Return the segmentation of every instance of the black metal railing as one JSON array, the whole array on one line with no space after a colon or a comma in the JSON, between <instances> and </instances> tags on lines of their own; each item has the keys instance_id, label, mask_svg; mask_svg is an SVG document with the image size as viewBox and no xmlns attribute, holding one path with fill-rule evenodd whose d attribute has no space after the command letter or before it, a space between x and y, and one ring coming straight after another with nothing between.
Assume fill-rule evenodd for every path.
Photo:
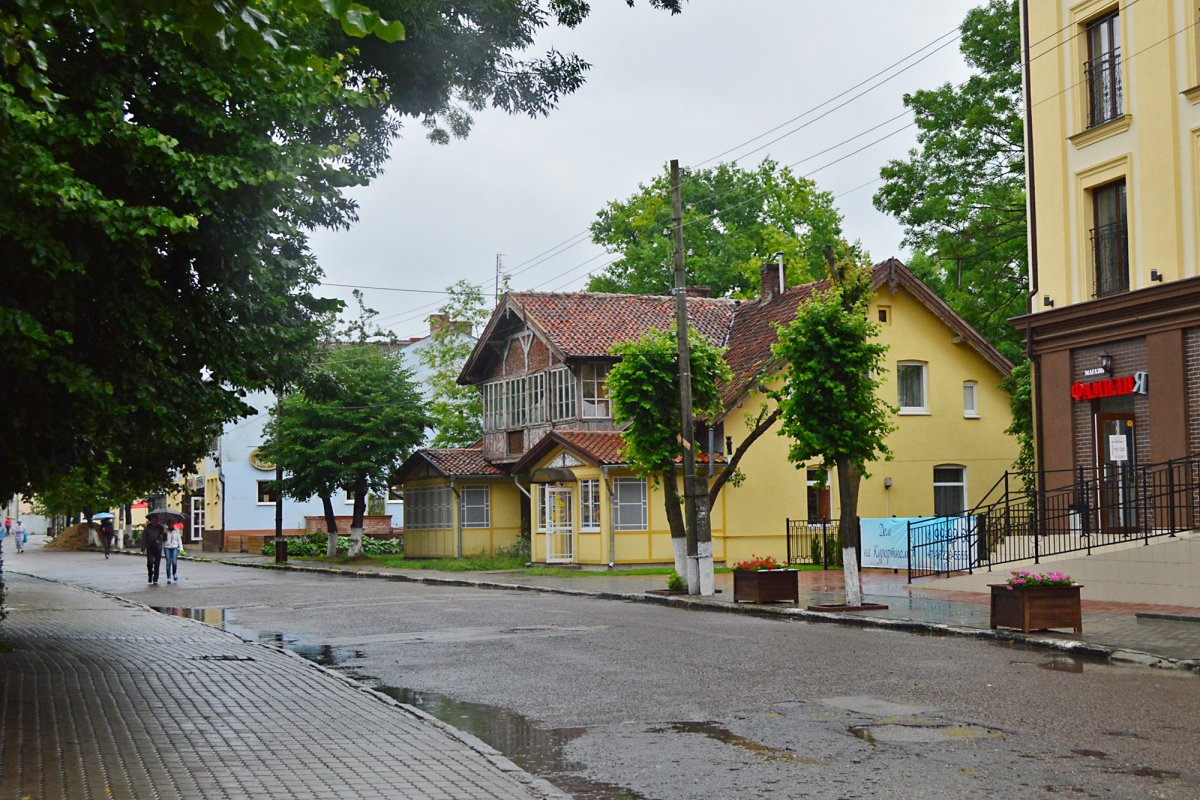
<instances>
[{"instance_id":1,"label":"black metal railing","mask_svg":"<svg viewBox=\"0 0 1200 800\"><path fill-rule=\"evenodd\" d=\"M1094 549L1139 540L1148 545L1151 538L1169 536L1200 527L1200 456L1141 466L1113 463L1096 468L1044 473L1042 485L1060 483L1055 488L1017 489L1006 492L998 501L976 507L962 516L932 518L911 523L908 530L909 579L953 572L965 572L1023 561L1039 563L1043 558L1078 552L1090 554Z\"/></svg>"},{"instance_id":2,"label":"black metal railing","mask_svg":"<svg viewBox=\"0 0 1200 800\"><path fill-rule=\"evenodd\" d=\"M839 529L839 520L826 518L818 520L789 519L787 521L787 556L788 564L821 564L825 569L842 566L842 553Z\"/></svg>"},{"instance_id":3,"label":"black metal railing","mask_svg":"<svg viewBox=\"0 0 1200 800\"><path fill-rule=\"evenodd\" d=\"M1085 62L1084 67L1089 101L1088 112L1088 128L1094 127L1122 116L1123 109L1120 48L1115 48Z\"/></svg>"},{"instance_id":4,"label":"black metal railing","mask_svg":"<svg viewBox=\"0 0 1200 800\"><path fill-rule=\"evenodd\" d=\"M1129 280L1127 230L1124 221L1095 227L1091 232L1094 283L1092 296L1100 297L1129 290Z\"/></svg>"}]
</instances>

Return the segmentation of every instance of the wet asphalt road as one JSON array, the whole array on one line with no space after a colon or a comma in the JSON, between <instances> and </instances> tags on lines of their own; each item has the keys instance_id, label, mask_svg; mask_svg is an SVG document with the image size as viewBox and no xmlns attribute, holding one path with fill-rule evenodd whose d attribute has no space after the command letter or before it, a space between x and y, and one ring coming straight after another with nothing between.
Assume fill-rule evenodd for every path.
<instances>
[{"instance_id":1,"label":"wet asphalt road","mask_svg":"<svg viewBox=\"0 0 1200 800\"><path fill-rule=\"evenodd\" d=\"M190 609L249 638L277 639L305 655L330 664L481 737L522 765L581 798L720 798L801 797L876 798L1024 797L1200 798L1200 679L1192 674L1057 660L1042 652L960 638L919 636L562 596L296 574L190 562L181 563L182 585L147 588L138 559L78 553L55 554L33 551L5 566L114 593L152 606Z\"/></svg>"}]
</instances>

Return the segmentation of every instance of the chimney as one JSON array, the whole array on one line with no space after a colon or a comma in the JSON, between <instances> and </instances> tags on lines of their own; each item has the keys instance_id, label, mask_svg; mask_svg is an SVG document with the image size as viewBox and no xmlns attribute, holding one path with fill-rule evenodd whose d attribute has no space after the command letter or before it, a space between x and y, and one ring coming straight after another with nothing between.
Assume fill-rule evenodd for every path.
<instances>
[{"instance_id":1,"label":"chimney","mask_svg":"<svg viewBox=\"0 0 1200 800\"><path fill-rule=\"evenodd\" d=\"M686 295L689 297L711 297L711 287L707 286L692 286L686 288Z\"/></svg>"},{"instance_id":2,"label":"chimney","mask_svg":"<svg viewBox=\"0 0 1200 800\"><path fill-rule=\"evenodd\" d=\"M434 335L446 327L449 321L447 314L430 314L428 319L430 335Z\"/></svg>"},{"instance_id":3,"label":"chimney","mask_svg":"<svg viewBox=\"0 0 1200 800\"><path fill-rule=\"evenodd\" d=\"M782 275L778 264L774 262L765 262L760 269L760 275L762 291L762 302L768 302L776 296L782 293L781 279Z\"/></svg>"}]
</instances>

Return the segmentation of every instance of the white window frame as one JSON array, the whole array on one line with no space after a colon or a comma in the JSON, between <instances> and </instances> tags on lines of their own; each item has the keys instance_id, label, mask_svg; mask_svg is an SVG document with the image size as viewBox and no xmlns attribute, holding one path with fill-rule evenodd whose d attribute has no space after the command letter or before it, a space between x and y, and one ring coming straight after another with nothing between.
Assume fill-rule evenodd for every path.
<instances>
[{"instance_id":1,"label":"white window frame","mask_svg":"<svg viewBox=\"0 0 1200 800\"><path fill-rule=\"evenodd\" d=\"M449 529L452 525L450 509L451 495L449 486L435 486L406 489L405 501L405 530L418 530Z\"/></svg>"},{"instance_id":2,"label":"white window frame","mask_svg":"<svg viewBox=\"0 0 1200 800\"><path fill-rule=\"evenodd\" d=\"M535 530L539 533L546 533L548 528L547 524L546 511L547 507L546 492L548 485L540 483L536 485L536 515Z\"/></svg>"},{"instance_id":3,"label":"white window frame","mask_svg":"<svg viewBox=\"0 0 1200 800\"><path fill-rule=\"evenodd\" d=\"M969 380L963 382L963 404L964 408L963 413L964 418L976 419L980 418L978 400L978 382Z\"/></svg>"},{"instance_id":4,"label":"white window frame","mask_svg":"<svg viewBox=\"0 0 1200 800\"><path fill-rule=\"evenodd\" d=\"M528 421L530 425L542 424L550 420L547 405L548 397L546 389L547 381L547 372L538 372L528 376L527 381L528 403Z\"/></svg>"},{"instance_id":5,"label":"white window frame","mask_svg":"<svg viewBox=\"0 0 1200 800\"><path fill-rule=\"evenodd\" d=\"M936 516L944 516L938 513L937 506L937 490L941 487L957 487L961 493L961 509L958 513L965 513L967 509L968 498L967 489L967 466L956 464L940 464L933 467L934 506L933 511ZM960 481L937 481L937 470L956 469L960 474Z\"/></svg>"},{"instance_id":6,"label":"white window frame","mask_svg":"<svg viewBox=\"0 0 1200 800\"><path fill-rule=\"evenodd\" d=\"M902 361L897 363L896 379L897 383L898 413L902 415L928 415L928 367L927 362L917 361ZM903 404L901 370L906 367L916 367L920 369L921 383L921 406L907 406Z\"/></svg>"},{"instance_id":7,"label":"white window frame","mask_svg":"<svg viewBox=\"0 0 1200 800\"><path fill-rule=\"evenodd\" d=\"M402 486L397 485L389 487L386 499L386 504L399 504L403 503L404 499Z\"/></svg>"},{"instance_id":8,"label":"white window frame","mask_svg":"<svg viewBox=\"0 0 1200 800\"><path fill-rule=\"evenodd\" d=\"M599 479L592 478L579 480L579 516L581 532L597 532L601 530L600 515L600 506L601 500Z\"/></svg>"},{"instance_id":9,"label":"white window frame","mask_svg":"<svg viewBox=\"0 0 1200 800\"><path fill-rule=\"evenodd\" d=\"M592 419L604 419L611 418L611 400L607 393L606 383L607 375L611 365L600 362L590 362L582 365L580 370L582 390L580 397L580 413L583 418Z\"/></svg>"},{"instance_id":10,"label":"white window frame","mask_svg":"<svg viewBox=\"0 0 1200 800\"><path fill-rule=\"evenodd\" d=\"M617 531L643 531L648 530L648 488L646 478L614 478L612 489L612 530ZM621 509L626 508L636 508L640 506L640 519L637 524L621 523ZM637 500L629 499L623 501L622 496L628 487L638 486L641 497Z\"/></svg>"},{"instance_id":11,"label":"white window frame","mask_svg":"<svg viewBox=\"0 0 1200 800\"><path fill-rule=\"evenodd\" d=\"M261 506L274 506L277 502L274 500L263 501L261 498L267 493L263 488L263 484L268 484L274 482L273 480L262 480L256 481L256 505Z\"/></svg>"},{"instance_id":12,"label":"white window frame","mask_svg":"<svg viewBox=\"0 0 1200 800\"><path fill-rule=\"evenodd\" d=\"M460 506L460 523L462 528L490 528L490 485L484 484L482 485L468 485L461 488L459 500ZM469 509L482 510L481 519L470 519Z\"/></svg>"},{"instance_id":13,"label":"white window frame","mask_svg":"<svg viewBox=\"0 0 1200 800\"><path fill-rule=\"evenodd\" d=\"M576 377L568 367L561 367L548 371L548 377L550 385L551 415L553 420L568 420L578 418L578 394Z\"/></svg>"}]
</instances>

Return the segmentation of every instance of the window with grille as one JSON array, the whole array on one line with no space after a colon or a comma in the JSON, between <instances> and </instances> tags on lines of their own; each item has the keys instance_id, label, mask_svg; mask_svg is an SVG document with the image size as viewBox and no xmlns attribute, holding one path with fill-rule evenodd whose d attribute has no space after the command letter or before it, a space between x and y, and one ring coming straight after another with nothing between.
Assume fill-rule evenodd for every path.
<instances>
[{"instance_id":1,"label":"window with grille","mask_svg":"<svg viewBox=\"0 0 1200 800\"><path fill-rule=\"evenodd\" d=\"M600 486L599 479L586 479L579 482L580 531L600 531Z\"/></svg>"},{"instance_id":2,"label":"window with grille","mask_svg":"<svg viewBox=\"0 0 1200 800\"><path fill-rule=\"evenodd\" d=\"M1088 94L1088 127L1094 127L1122 116L1123 112L1121 69L1119 14L1113 13L1089 23L1086 32L1088 59L1084 66L1085 78Z\"/></svg>"},{"instance_id":3,"label":"window with grille","mask_svg":"<svg viewBox=\"0 0 1200 800\"><path fill-rule=\"evenodd\" d=\"M617 478L613 480L612 514L614 531L639 531L648 529L647 506L647 484L645 478Z\"/></svg>"},{"instance_id":4,"label":"window with grille","mask_svg":"<svg viewBox=\"0 0 1200 800\"><path fill-rule=\"evenodd\" d=\"M927 413L928 409L926 397L926 364L919 362L900 362L897 367L898 399L899 413L903 414L907 413L912 414Z\"/></svg>"},{"instance_id":5,"label":"window with grille","mask_svg":"<svg viewBox=\"0 0 1200 800\"><path fill-rule=\"evenodd\" d=\"M451 493L448 486L407 489L405 493L405 527L410 530L433 529L447 529L451 527Z\"/></svg>"},{"instance_id":6,"label":"window with grille","mask_svg":"<svg viewBox=\"0 0 1200 800\"><path fill-rule=\"evenodd\" d=\"M460 503L460 520L463 528L485 528L490 527L490 486L484 485L482 486L465 486L461 488Z\"/></svg>"},{"instance_id":7,"label":"window with grille","mask_svg":"<svg viewBox=\"0 0 1200 800\"><path fill-rule=\"evenodd\" d=\"M1092 190L1094 225L1091 236L1093 262L1094 296L1099 297L1126 291L1129 287L1128 242L1128 224L1126 214L1126 183L1123 179Z\"/></svg>"},{"instance_id":8,"label":"window with grille","mask_svg":"<svg viewBox=\"0 0 1200 800\"><path fill-rule=\"evenodd\" d=\"M552 398L552 414L554 420L572 419L576 417L576 382L575 377L568 367L553 370L548 373Z\"/></svg>"},{"instance_id":9,"label":"window with grille","mask_svg":"<svg viewBox=\"0 0 1200 800\"><path fill-rule=\"evenodd\" d=\"M962 514L966 509L966 490L965 467L953 465L940 465L933 468L934 506L934 515L939 516L950 516Z\"/></svg>"}]
</instances>

